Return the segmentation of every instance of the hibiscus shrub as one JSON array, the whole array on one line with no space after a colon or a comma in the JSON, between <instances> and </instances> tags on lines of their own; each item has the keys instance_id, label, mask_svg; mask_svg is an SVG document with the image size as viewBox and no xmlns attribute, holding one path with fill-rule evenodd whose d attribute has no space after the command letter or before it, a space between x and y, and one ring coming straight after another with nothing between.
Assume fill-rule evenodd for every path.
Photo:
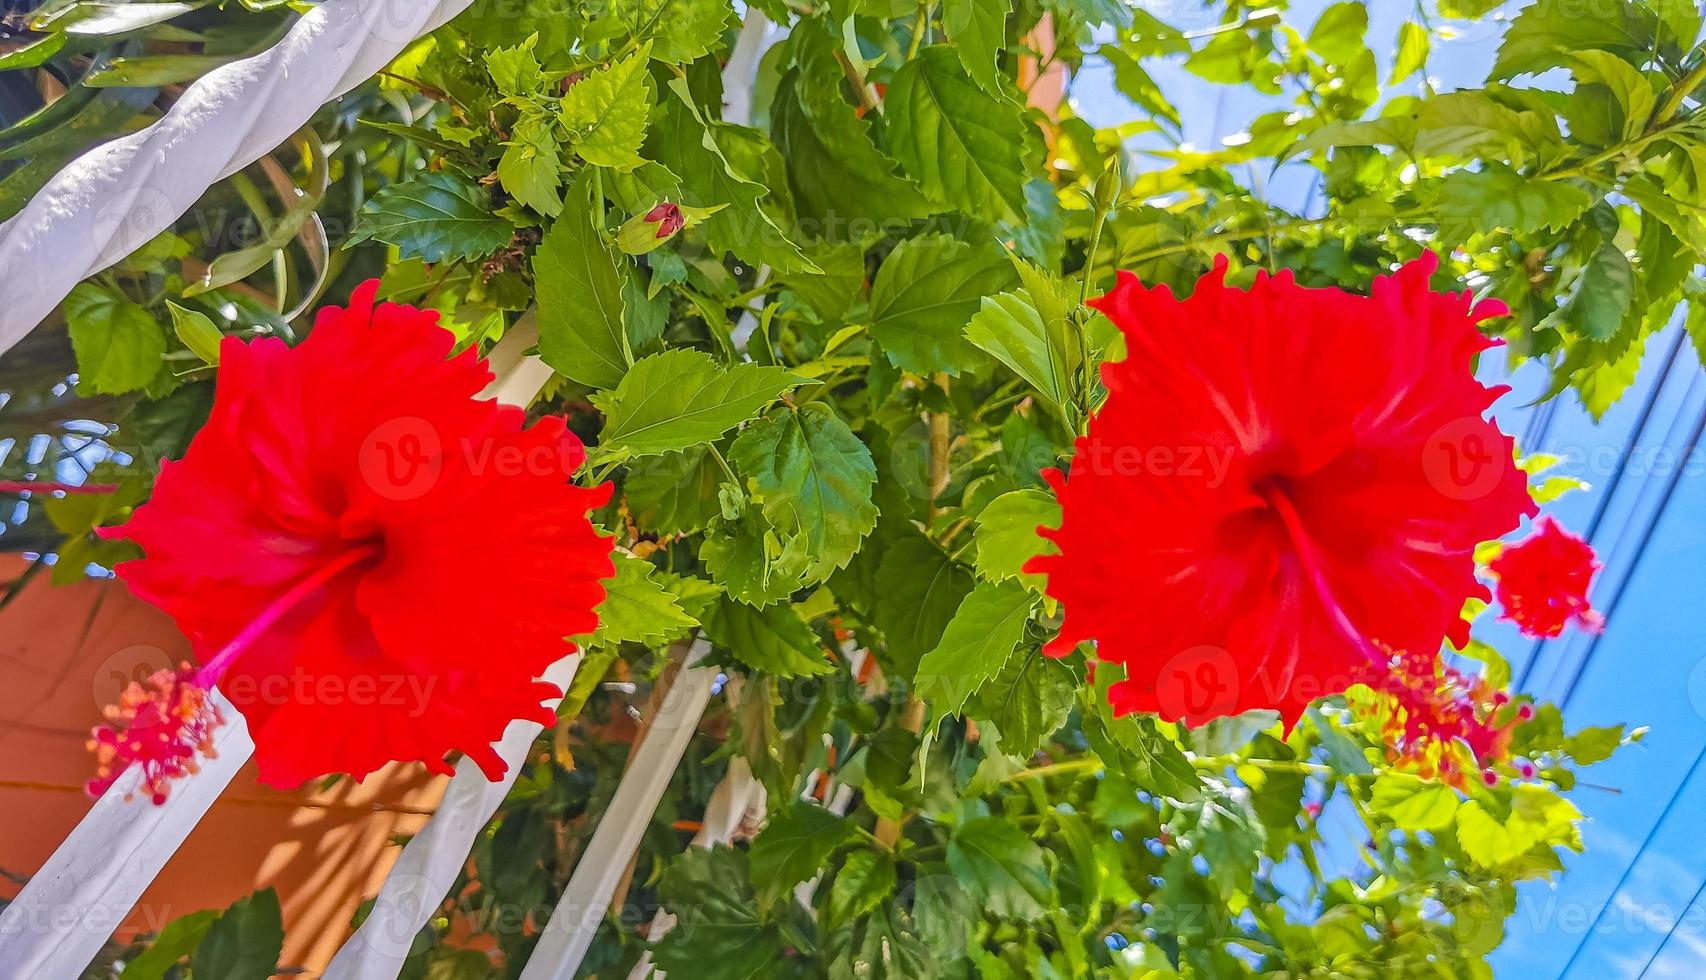
<instances>
[{"instance_id":1,"label":"hibiscus shrub","mask_svg":"<svg viewBox=\"0 0 1706 980\"><path fill-rule=\"evenodd\" d=\"M1425 71L1438 29L1490 29L1489 1L1424 3L1396 38L1367 38L1364 4L1339 3L1308 26L1277 2L1216 1L1166 20L1117 0L752 5L787 31L729 91L758 32L722 0L479 0L305 130L296 178L337 245L331 256L274 241L271 267L218 254L221 207L254 206L255 185L214 189L199 214L66 302L81 390L117 420L116 494L51 513L73 566L125 557L88 529L121 519L206 415L219 336L307 332L307 309L377 276L379 298L435 310L462 350L532 329L551 378L529 412L563 416L588 448L576 480L615 491L592 519L616 540L615 572L573 688L412 959L410 976L516 976L619 779L645 690L702 634L728 679L678 770L583 972L624 976L643 955L676 976L1485 976L1522 881L1549 878L1581 844L1574 774L1638 735L1618 727L1569 733L1557 709L1511 689L1508 665L1468 624L1498 611L1539 635L1599 625L1586 597L1592 551L1550 523L1502 555L1496 542L1568 485L1483 418L1497 392L1473 380L1477 363L1538 358L1596 414L1629 387L1649 336L1680 314L1706 350L1696 266L1706 255L1702 21L1686 4L1608 0L1592 20L1545 0L1512 18L1483 87L1439 93ZM1221 147L1186 146L1180 112L1148 72L1166 59L1202 85L1254 89L1272 106ZM738 764L769 791L763 829L705 850L685 847L718 780ZM1057 90L1093 55L1110 67L1137 120L1097 130ZM463 595L430 595L507 615L503 550L481 553L472 535ZM1315 182L1307 211L1282 210L1251 184L1277 167ZM649 926L660 908L681 921L659 939Z\"/></svg>"}]
</instances>

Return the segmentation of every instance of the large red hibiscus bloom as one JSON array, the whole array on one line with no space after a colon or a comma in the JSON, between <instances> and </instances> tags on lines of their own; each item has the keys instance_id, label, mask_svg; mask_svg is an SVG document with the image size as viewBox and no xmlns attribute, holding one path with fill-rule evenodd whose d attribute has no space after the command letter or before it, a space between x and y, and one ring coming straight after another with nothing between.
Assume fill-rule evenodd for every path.
<instances>
[{"instance_id":1,"label":"large red hibiscus bloom","mask_svg":"<svg viewBox=\"0 0 1706 980\"><path fill-rule=\"evenodd\" d=\"M1375 282L1370 296L1297 286L1290 274L1259 275L1250 291L1227 287L1223 259L1183 302L1164 286L1151 290L1124 272L1112 292L1093 303L1125 333L1129 356L1102 369L1109 396L1077 444L1069 478L1051 473L1064 513L1060 529L1044 529L1061 553L1033 560L1064 609L1064 626L1048 652L1062 654L1091 639L1100 659L1124 663L1128 679L1109 690L1115 707L1194 723L1255 708L1276 709L1290 722L1316 697L1343 690L1394 651L1435 651L1448 633L1461 639L1465 598L1486 593L1476 580L1473 547L1507 532L1534 508L1508 438L1482 415L1502 390L1483 387L1471 374L1474 355L1492 345L1474 327L1503 306L1429 290L1437 261L1431 254Z\"/></svg>"},{"instance_id":2,"label":"large red hibiscus bloom","mask_svg":"<svg viewBox=\"0 0 1706 980\"><path fill-rule=\"evenodd\" d=\"M513 718L552 719L540 702L560 692L535 678L570 649L564 637L593 630L611 566L610 540L596 532L586 513L608 499L609 488L585 489L570 482L584 450L558 417L526 425L523 410L476 397L493 376L474 350L450 358L453 340L431 311L375 301L377 282L358 287L347 309L322 309L307 340L293 348L276 339L223 341L214 408L182 460L163 465L153 495L116 534L138 543L146 556L117 567L132 590L172 615L203 663L199 680L218 685L247 720L262 781L285 788L333 771L362 776L392 760L417 760L446 772L446 754L460 749L495 778L504 768L491 745Z\"/></svg>"}]
</instances>

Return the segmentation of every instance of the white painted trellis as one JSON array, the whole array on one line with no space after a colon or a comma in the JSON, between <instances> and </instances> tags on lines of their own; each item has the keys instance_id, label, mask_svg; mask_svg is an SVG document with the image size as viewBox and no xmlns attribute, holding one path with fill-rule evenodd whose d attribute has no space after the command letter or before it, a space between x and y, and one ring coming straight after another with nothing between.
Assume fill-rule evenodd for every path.
<instances>
[{"instance_id":1,"label":"white painted trellis","mask_svg":"<svg viewBox=\"0 0 1706 980\"><path fill-rule=\"evenodd\" d=\"M0 225L0 268L6 269L6 298L0 306L0 354L12 347L86 277L114 264L171 225L212 185L264 156L302 127L320 106L370 77L411 42L462 12L473 0L327 0L302 16L275 48L217 69L192 85L157 123L84 154L53 177L16 216ZM0 916L0 979L71 980L79 976L255 749L242 718L216 690L213 695L231 721L216 732L215 755L158 806L124 799L135 790L140 773L128 772L109 789ZM699 664L710 648L702 637L678 652L683 665L651 717L619 785L522 974L523 980L573 977L711 696L717 671ZM542 726L514 720L495 747L509 768L505 779L492 783L468 760L461 761L434 816L404 848L383 884L371 913L322 975L330 980L394 980L415 936L437 910L466 861L475 837L496 812ZM552 373L526 351L538 340L530 313L514 326L489 356L495 379L484 395L512 404L529 404ZM763 814L764 792L738 761L719 786L696 845L724 842ZM725 69L726 119L746 122L759 59L777 31L758 11L750 9ZM543 678L567 690L581 661L575 653L550 666Z\"/></svg>"}]
</instances>

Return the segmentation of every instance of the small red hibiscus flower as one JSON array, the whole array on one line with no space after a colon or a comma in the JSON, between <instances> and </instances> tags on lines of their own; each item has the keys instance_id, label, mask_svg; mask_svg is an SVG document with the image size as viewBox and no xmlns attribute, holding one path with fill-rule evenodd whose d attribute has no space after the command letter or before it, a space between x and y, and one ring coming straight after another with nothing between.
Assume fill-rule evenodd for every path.
<instances>
[{"instance_id":1,"label":"small red hibiscus flower","mask_svg":"<svg viewBox=\"0 0 1706 980\"><path fill-rule=\"evenodd\" d=\"M1049 473L1064 512L1060 528L1043 530L1060 552L1032 560L1066 617L1048 651L1059 656L1092 639L1099 659L1124 663L1128 678L1109 690L1116 710L1153 712L1192 724L1257 708L1276 709L1291 723L1314 698L1344 690L1388 649L1436 652L1446 634L1464 638L1460 612L1467 597L1487 594L1475 577L1474 546L1508 532L1535 509L1507 437L1482 415L1503 390L1480 385L1471 373L1476 354L1492 345L1474 324L1504 312L1502 305L1429 290L1437 259L1429 255L1374 283L1371 296L1297 286L1290 274L1259 275L1249 291L1227 287L1224 258L1183 302L1164 286L1150 289L1123 272L1113 292L1092 303L1125 333L1129 356L1101 369L1109 396L1077 444L1069 476Z\"/></svg>"},{"instance_id":2,"label":"small red hibiscus flower","mask_svg":"<svg viewBox=\"0 0 1706 980\"><path fill-rule=\"evenodd\" d=\"M492 746L512 719L554 720L542 702L560 692L535 678L570 649L563 638L592 631L611 565L611 540L595 531L586 514L609 498L609 487L585 489L570 482L584 450L559 417L526 425L523 410L476 397L493 377L474 350L450 358L454 337L436 324L437 313L375 300L378 283L359 286L346 309L322 309L307 340L292 348L277 339L224 340L214 408L182 459L163 465L151 499L111 535L135 541L146 555L116 569L132 591L170 614L195 647L201 670L152 686L163 707L137 709L174 715L191 702L184 689L218 687L247 720L262 781L285 788L331 772L363 776L390 761L417 760L448 773L447 753L464 752L495 779L505 768ZM160 750L134 720L127 728L96 733L97 751L110 776ZM202 745L211 719L181 724L183 744Z\"/></svg>"},{"instance_id":3,"label":"small red hibiscus flower","mask_svg":"<svg viewBox=\"0 0 1706 980\"><path fill-rule=\"evenodd\" d=\"M1503 610L1501 618L1516 623L1525 635L1538 638L1559 636L1571 621L1592 632L1601 629L1604 619L1592 609L1587 594L1600 565L1590 544L1565 530L1549 516L1540 518L1529 536L1503 550L1487 567L1496 580L1495 594Z\"/></svg>"}]
</instances>

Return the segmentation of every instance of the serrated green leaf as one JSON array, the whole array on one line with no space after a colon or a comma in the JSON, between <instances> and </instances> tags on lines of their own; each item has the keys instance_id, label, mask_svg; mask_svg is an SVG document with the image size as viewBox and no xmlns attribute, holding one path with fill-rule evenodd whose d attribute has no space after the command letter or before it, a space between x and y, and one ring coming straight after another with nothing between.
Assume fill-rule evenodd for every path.
<instances>
[{"instance_id":1,"label":"serrated green leaf","mask_svg":"<svg viewBox=\"0 0 1706 980\"><path fill-rule=\"evenodd\" d=\"M692 533L704 529L720 512L716 491L724 476L706 448L696 447L682 452L672 452L637 460L628 465L622 488L633 520L641 530L662 536Z\"/></svg>"},{"instance_id":2,"label":"serrated green leaf","mask_svg":"<svg viewBox=\"0 0 1706 980\"><path fill-rule=\"evenodd\" d=\"M560 194L562 163L552 120L542 112L529 111L520 118L511 133L512 139L504 144L505 149L498 162L497 173L501 185L516 201L549 217L557 217L562 211L562 201Z\"/></svg>"},{"instance_id":3,"label":"serrated green leaf","mask_svg":"<svg viewBox=\"0 0 1706 980\"><path fill-rule=\"evenodd\" d=\"M756 980L776 976L783 962L782 939L777 925L765 922L751 885L746 854L719 843L708 849L688 848L671 860L658 887L663 904L679 921L652 950L658 970L706 980Z\"/></svg>"},{"instance_id":4,"label":"serrated green leaf","mask_svg":"<svg viewBox=\"0 0 1706 980\"><path fill-rule=\"evenodd\" d=\"M570 136L570 145L586 162L623 171L631 170L643 163L639 150L645 139L649 115L655 100L655 92L647 69L650 59L651 42L647 41L627 57L614 62L606 69L592 71L569 87L562 100L560 117Z\"/></svg>"},{"instance_id":5,"label":"serrated green leaf","mask_svg":"<svg viewBox=\"0 0 1706 980\"><path fill-rule=\"evenodd\" d=\"M870 301L871 333L896 367L922 374L940 371L954 376L983 359L965 335L965 325L977 312L984 297L1009 287L1018 279L1008 258L994 245L976 247L942 235L928 235L902 242L884 261L873 282Z\"/></svg>"},{"instance_id":6,"label":"serrated green leaf","mask_svg":"<svg viewBox=\"0 0 1706 980\"><path fill-rule=\"evenodd\" d=\"M84 282L77 285L65 299L62 307L76 360L80 386L96 394L120 394L145 388L160 372L167 342L164 330L147 309L96 283Z\"/></svg>"},{"instance_id":7,"label":"serrated green leaf","mask_svg":"<svg viewBox=\"0 0 1706 980\"><path fill-rule=\"evenodd\" d=\"M1403 773L1384 773L1375 781L1368 807L1370 812L1388 817L1401 829L1416 831L1431 831L1445 828L1453 823L1461 799L1449 785L1425 780Z\"/></svg>"},{"instance_id":8,"label":"serrated green leaf","mask_svg":"<svg viewBox=\"0 0 1706 980\"><path fill-rule=\"evenodd\" d=\"M943 26L967 74L985 91L995 95L1001 95L1000 80L996 65L996 58L1006 39L1006 20L1012 8L1010 0L944 0L942 11Z\"/></svg>"},{"instance_id":9,"label":"serrated green leaf","mask_svg":"<svg viewBox=\"0 0 1706 980\"><path fill-rule=\"evenodd\" d=\"M780 533L801 538L802 547L813 559L807 578L818 581L844 565L876 524L877 510L871 498L877 475L869 450L826 404L812 403L798 409L773 414L746 428L733 444L730 454L742 473L751 482L767 521Z\"/></svg>"},{"instance_id":10,"label":"serrated green leaf","mask_svg":"<svg viewBox=\"0 0 1706 980\"><path fill-rule=\"evenodd\" d=\"M953 46L930 45L897 72L884 100L892 151L908 175L918 181L925 194L967 214L992 217L1013 217L1024 214L1026 124L1017 107L1007 97L984 92L966 73Z\"/></svg>"},{"instance_id":11,"label":"serrated green leaf","mask_svg":"<svg viewBox=\"0 0 1706 980\"><path fill-rule=\"evenodd\" d=\"M446 259L475 259L488 255L510 243L514 230L510 223L492 214L492 208L485 192L473 183L447 173L430 171L380 189L359 211L347 246L371 239L398 246L400 258L418 257L430 264Z\"/></svg>"},{"instance_id":12,"label":"serrated green leaf","mask_svg":"<svg viewBox=\"0 0 1706 980\"><path fill-rule=\"evenodd\" d=\"M1585 50L1620 52L1646 58L1656 46L1656 21L1649 12L1641 11L1632 4L1619 3L1595 10L1592 16L1582 16L1575 6L1553 3L1536 3L1523 7L1504 34L1490 79L1507 79L1519 74L1538 73L1567 64L1568 54Z\"/></svg>"},{"instance_id":13,"label":"serrated green leaf","mask_svg":"<svg viewBox=\"0 0 1706 980\"><path fill-rule=\"evenodd\" d=\"M687 64L720 47L724 31L734 20L734 8L725 0L617 0L612 6L615 14L637 41L650 41L651 57L667 64Z\"/></svg>"},{"instance_id":14,"label":"serrated green leaf","mask_svg":"<svg viewBox=\"0 0 1706 980\"><path fill-rule=\"evenodd\" d=\"M1460 244L1473 235L1505 230L1517 235L1529 235L1544 229L1560 231L1576 221L1594 202L1594 198L1584 191L1568 183L1530 179L1498 161L1487 161L1480 170L1458 169L1445 177L1438 196L1439 233L1447 244Z\"/></svg>"},{"instance_id":15,"label":"serrated green leaf","mask_svg":"<svg viewBox=\"0 0 1706 980\"><path fill-rule=\"evenodd\" d=\"M960 714L970 696L1000 671L1024 636L1026 624L1038 600L1033 594L1016 584L999 585L987 583L979 585L965 598L947 626L939 643L920 659L916 683L917 696L931 701L937 716Z\"/></svg>"},{"instance_id":16,"label":"serrated green leaf","mask_svg":"<svg viewBox=\"0 0 1706 980\"><path fill-rule=\"evenodd\" d=\"M596 230L590 177L584 170L568 188L563 212L551 226L532 260L537 292L537 314L541 358L558 373L591 387L610 390L626 380L631 360L624 323L625 317L622 295L624 280L615 258Z\"/></svg>"},{"instance_id":17,"label":"serrated green leaf","mask_svg":"<svg viewBox=\"0 0 1706 980\"><path fill-rule=\"evenodd\" d=\"M977 542L976 567L978 574L988 581L999 582L1016 577L1030 590L1040 592L1046 580L1043 576L1023 573L1022 568L1032 557L1059 551L1052 543L1037 533L1039 527L1058 528L1060 521L1060 504L1051 494L1035 489L1022 489L1004 494L987 505L977 518Z\"/></svg>"},{"instance_id":18,"label":"serrated green leaf","mask_svg":"<svg viewBox=\"0 0 1706 980\"><path fill-rule=\"evenodd\" d=\"M1079 682L1067 667L1057 660L1044 656L1035 645L1021 648L1011 656L996 675L978 689L966 714L971 717L989 721L995 726L1001 751L1011 756L1028 757L1067 721Z\"/></svg>"},{"instance_id":19,"label":"serrated green leaf","mask_svg":"<svg viewBox=\"0 0 1706 980\"><path fill-rule=\"evenodd\" d=\"M698 624L697 620L685 613L666 589L653 578L653 567L649 562L630 556L618 555L615 562L616 574L602 582L607 594L596 610L599 620L598 628L584 642L589 646L610 646L626 642L651 643L673 637Z\"/></svg>"},{"instance_id":20,"label":"serrated green leaf","mask_svg":"<svg viewBox=\"0 0 1706 980\"><path fill-rule=\"evenodd\" d=\"M884 552L877 575L881 585L873 618L886 637L884 669L901 677L915 677L921 657L939 644L950 620L975 584L971 575L926 537L914 533L894 543Z\"/></svg>"},{"instance_id":21,"label":"serrated green leaf","mask_svg":"<svg viewBox=\"0 0 1706 980\"><path fill-rule=\"evenodd\" d=\"M505 96L515 98L536 94L542 91L545 83L543 71L534 51L540 36L534 32L518 45L493 49L486 53L485 62L488 72L499 92Z\"/></svg>"},{"instance_id":22,"label":"serrated green leaf","mask_svg":"<svg viewBox=\"0 0 1706 980\"><path fill-rule=\"evenodd\" d=\"M1000 917L1026 919L1037 917L1053 906L1054 889L1045 864L1042 849L1020 829L998 817L975 817L964 822L955 829L947 847L946 862L959 882L988 911Z\"/></svg>"},{"instance_id":23,"label":"serrated green leaf","mask_svg":"<svg viewBox=\"0 0 1706 980\"><path fill-rule=\"evenodd\" d=\"M982 298L979 311L966 323L965 336L971 343L997 359L1025 381L1065 420L1075 420L1077 413L1074 399L1076 366L1082 361L1079 346L1084 342L1076 336L1068 313L1072 305L1061 284L1025 263L1020 265L1021 272L1030 271L1028 287Z\"/></svg>"},{"instance_id":24,"label":"serrated green leaf","mask_svg":"<svg viewBox=\"0 0 1706 980\"><path fill-rule=\"evenodd\" d=\"M763 205L770 192L762 174L743 171L726 147L758 134L746 128L704 119L684 78L669 82L671 93L662 100L662 118L652 129L646 147L650 155L680 177L685 204L707 208L726 205L722 210L708 216L700 227L707 241L718 251L728 251L754 264L769 264L777 272L817 271Z\"/></svg>"},{"instance_id":25,"label":"serrated green leaf","mask_svg":"<svg viewBox=\"0 0 1706 980\"><path fill-rule=\"evenodd\" d=\"M867 914L894 893L897 884L894 860L886 854L867 849L854 851L846 856L836 873L829 895L828 922L833 927Z\"/></svg>"},{"instance_id":26,"label":"serrated green leaf","mask_svg":"<svg viewBox=\"0 0 1706 980\"><path fill-rule=\"evenodd\" d=\"M752 842L748 853L751 877L762 904L767 905L786 891L817 874L835 851L854 836L856 831L853 824L818 805L801 800L796 800L779 812L771 815L766 826Z\"/></svg>"},{"instance_id":27,"label":"serrated green leaf","mask_svg":"<svg viewBox=\"0 0 1706 980\"><path fill-rule=\"evenodd\" d=\"M790 604L778 603L759 609L724 596L708 609L704 617L704 630L718 646L749 667L777 677L788 677L829 673L835 669L825 657L816 635Z\"/></svg>"},{"instance_id":28,"label":"serrated green leaf","mask_svg":"<svg viewBox=\"0 0 1706 980\"><path fill-rule=\"evenodd\" d=\"M788 390L806 381L781 368L743 363L726 370L703 351L680 348L645 357L634 364L615 389L594 398L606 417L598 451L636 457L681 450L715 441L733 427L753 417Z\"/></svg>"},{"instance_id":29,"label":"serrated green leaf","mask_svg":"<svg viewBox=\"0 0 1706 980\"><path fill-rule=\"evenodd\" d=\"M1193 800L1201 794L1202 782L1190 760L1176 743L1158 730L1153 719L1133 714L1116 715L1110 701L1109 690L1128 676L1124 665L1103 661L1096 664L1093 687L1086 693L1092 704L1085 710L1084 731L1089 746L1111 770L1120 772L1144 788L1180 801Z\"/></svg>"},{"instance_id":30,"label":"serrated green leaf","mask_svg":"<svg viewBox=\"0 0 1706 980\"><path fill-rule=\"evenodd\" d=\"M1116 88L1136 105L1153 115L1167 120L1176 127L1182 124L1177 110L1167 98L1147 70L1143 68L1138 57L1113 44L1104 44L1098 51L1113 70Z\"/></svg>"},{"instance_id":31,"label":"serrated green leaf","mask_svg":"<svg viewBox=\"0 0 1706 980\"><path fill-rule=\"evenodd\" d=\"M772 131L785 160L794 197L802 219L817 223L812 236L830 241L848 241L866 237L890 223L927 215L936 210L913 183L893 173L897 164L872 143L866 123L836 90L795 70L781 79L771 111Z\"/></svg>"},{"instance_id":32,"label":"serrated green leaf","mask_svg":"<svg viewBox=\"0 0 1706 980\"><path fill-rule=\"evenodd\" d=\"M1562 311L1565 320L1578 335L1597 341L1609 341L1622 325L1635 294L1635 270L1622 249L1614 244L1606 244L1599 249L1584 269L1573 295Z\"/></svg>"}]
</instances>

